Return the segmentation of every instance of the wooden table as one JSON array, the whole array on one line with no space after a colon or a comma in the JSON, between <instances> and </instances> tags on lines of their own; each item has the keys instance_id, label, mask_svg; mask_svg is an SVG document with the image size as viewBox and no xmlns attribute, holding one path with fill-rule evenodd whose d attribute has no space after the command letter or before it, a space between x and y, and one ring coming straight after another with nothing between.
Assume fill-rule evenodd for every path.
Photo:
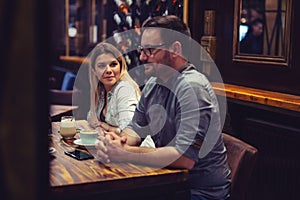
<instances>
[{"instance_id":1,"label":"wooden table","mask_svg":"<svg viewBox=\"0 0 300 200\"><path fill-rule=\"evenodd\" d=\"M77 109L78 109L78 106L61 105L50 105L50 116L53 122L54 121L60 121L60 117L64 115L72 115L72 112Z\"/></svg>"},{"instance_id":2,"label":"wooden table","mask_svg":"<svg viewBox=\"0 0 300 200\"><path fill-rule=\"evenodd\" d=\"M188 170L166 169L157 169L146 166L142 166L128 163L117 163L103 164L95 159L91 160L79 161L64 154L64 151L70 151L80 147L73 144L72 140L66 141L62 139L58 132L59 126L59 122L52 122L52 133L50 145L57 149L52 155L50 163L50 186L51 194L53 199L106 199L154 199L189 199L186 187L186 183L188 176ZM86 121L81 120L76 122L79 128L88 126ZM92 147L88 147L88 151L93 152L96 150Z\"/></svg>"}]
</instances>

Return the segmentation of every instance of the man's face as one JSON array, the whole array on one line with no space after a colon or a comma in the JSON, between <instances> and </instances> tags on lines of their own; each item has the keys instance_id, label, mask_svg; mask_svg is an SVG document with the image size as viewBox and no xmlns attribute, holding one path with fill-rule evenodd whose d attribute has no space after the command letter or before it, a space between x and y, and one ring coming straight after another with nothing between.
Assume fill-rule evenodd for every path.
<instances>
[{"instance_id":1,"label":"man's face","mask_svg":"<svg viewBox=\"0 0 300 200\"><path fill-rule=\"evenodd\" d=\"M140 60L144 62L145 70L145 74L148 76L154 76L159 77L164 72L164 68L166 70L165 66L171 66L172 64L170 54L167 49L167 46L161 38L159 29L154 29L149 28L145 30L144 31L142 35L141 41L141 45L142 49L140 56Z\"/></svg>"},{"instance_id":2,"label":"man's face","mask_svg":"<svg viewBox=\"0 0 300 200\"><path fill-rule=\"evenodd\" d=\"M262 23L258 23L252 26L253 31L253 35L256 36L256 37L261 35L263 31L263 24Z\"/></svg>"}]
</instances>

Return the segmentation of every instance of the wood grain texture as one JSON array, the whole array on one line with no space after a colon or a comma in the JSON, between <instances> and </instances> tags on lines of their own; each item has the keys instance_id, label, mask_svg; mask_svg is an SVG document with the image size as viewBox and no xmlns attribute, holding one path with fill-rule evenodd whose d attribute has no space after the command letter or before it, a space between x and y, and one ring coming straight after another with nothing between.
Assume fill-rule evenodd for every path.
<instances>
[{"instance_id":1,"label":"wood grain texture","mask_svg":"<svg viewBox=\"0 0 300 200\"><path fill-rule=\"evenodd\" d=\"M214 89L216 94L224 96L226 93L226 97L245 101L271 106L284 109L289 110L300 112L300 96L298 96L287 94L263 90L235 85L228 84L212 83L212 85Z\"/></svg>"},{"instance_id":2,"label":"wood grain texture","mask_svg":"<svg viewBox=\"0 0 300 200\"><path fill-rule=\"evenodd\" d=\"M87 63L85 64L90 63L87 61L89 60L85 58L87 57L72 56L60 56L60 60L65 61L79 63Z\"/></svg>"},{"instance_id":3,"label":"wood grain texture","mask_svg":"<svg viewBox=\"0 0 300 200\"><path fill-rule=\"evenodd\" d=\"M103 164L95 159L91 160L79 161L64 154L64 151L71 151L78 148L94 153L95 149L92 147L80 147L72 143L74 139L66 141L62 139L58 132L59 128L59 122L52 122L52 134L50 140L50 146L54 147L56 150L50 162L50 183L52 195L56 197L65 194L73 196L84 193L84 194L95 193L108 193L121 190L135 189L149 187L155 185L159 185L178 184L187 181L188 170L172 169L156 169L151 167L138 165L129 163L117 163ZM87 128L88 126L87 122L83 120L77 120L77 128Z\"/></svg>"}]
</instances>

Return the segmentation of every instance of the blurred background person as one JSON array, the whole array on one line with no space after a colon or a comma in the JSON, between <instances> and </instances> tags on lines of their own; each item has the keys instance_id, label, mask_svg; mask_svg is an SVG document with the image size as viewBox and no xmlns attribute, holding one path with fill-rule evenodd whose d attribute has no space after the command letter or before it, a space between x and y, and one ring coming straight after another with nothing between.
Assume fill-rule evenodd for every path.
<instances>
[{"instance_id":1,"label":"blurred background person","mask_svg":"<svg viewBox=\"0 0 300 200\"><path fill-rule=\"evenodd\" d=\"M263 14L261 10L262 9L257 8L255 9L251 8L253 9L249 9L248 14L249 12L248 16L249 14L248 19L249 17L248 22L250 24L256 20L257 19L263 20Z\"/></svg>"},{"instance_id":2,"label":"blurred background person","mask_svg":"<svg viewBox=\"0 0 300 200\"><path fill-rule=\"evenodd\" d=\"M262 54L263 52L263 35L264 25L262 20L260 19L255 19L249 26L249 28L244 38L241 40L240 45L240 53L257 54Z\"/></svg>"}]
</instances>

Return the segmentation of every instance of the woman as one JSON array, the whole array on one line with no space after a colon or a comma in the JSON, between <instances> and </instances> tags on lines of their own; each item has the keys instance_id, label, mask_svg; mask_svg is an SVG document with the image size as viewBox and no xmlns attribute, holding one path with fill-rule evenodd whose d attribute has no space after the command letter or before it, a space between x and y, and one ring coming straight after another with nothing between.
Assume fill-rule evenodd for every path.
<instances>
[{"instance_id":1,"label":"woman","mask_svg":"<svg viewBox=\"0 0 300 200\"><path fill-rule=\"evenodd\" d=\"M128 125L132 118L137 104L140 97L140 90L137 84L130 76L127 70L127 66L124 58L120 52L111 44L102 42L95 47L92 52L90 58L89 72L90 80L90 95L91 99L90 106L90 110L88 114L88 122L93 128L100 127L107 131L111 131L119 133Z\"/></svg>"}]
</instances>

